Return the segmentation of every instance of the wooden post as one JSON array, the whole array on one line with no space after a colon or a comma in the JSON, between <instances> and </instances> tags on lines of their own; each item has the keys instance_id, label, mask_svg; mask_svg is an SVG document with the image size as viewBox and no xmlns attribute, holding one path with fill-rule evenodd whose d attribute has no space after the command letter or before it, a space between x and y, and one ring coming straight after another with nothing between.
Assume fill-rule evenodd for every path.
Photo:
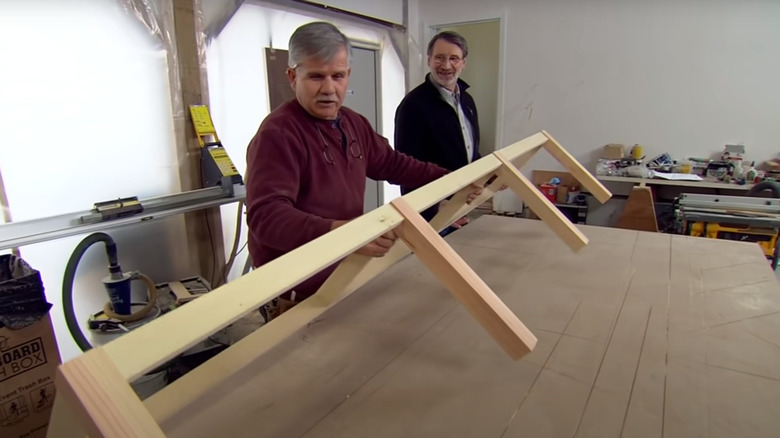
<instances>
[{"instance_id":1,"label":"wooden post","mask_svg":"<svg viewBox=\"0 0 780 438\"><path fill-rule=\"evenodd\" d=\"M202 188L200 157L200 146L196 137L189 112L189 105L200 104L208 105L208 94L206 72L201 67L204 60L201 56L202 52L198 50L202 24L196 12L199 0L174 0L173 7L174 47L169 48L169 65L172 70L178 64L178 71L171 73L170 80L180 80L180 91L175 83L171 88L173 93L180 93L171 97L174 103L174 128L179 169L179 176L182 192ZM192 250L185 254L189 256L191 268L198 267L202 275L213 282L217 281L225 262L224 247L220 211L219 207L184 214L187 238Z\"/></svg>"},{"instance_id":2,"label":"wooden post","mask_svg":"<svg viewBox=\"0 0 780 438\"><path fill-rule=\"evenodd\" d=\"M441 205L435 217L431 220L430 224L436 231L440 231L452 224L455 221L464 216L470 211L480 205L494 194L495 190L490 187L485 188L480 196L471 203L467 203L467 198L476 188L469 185L453 195L450 199ZM488 177L483 177L474 182L482 187L488 181Z\"/></svg>"},{"instance_id":3,"label":"wooden post","mask_svg":"<svg viewBox=\"0 0 780 438\"><path fill-rule=\"evenodd\" d=\"M511 162L502 155L500 151L493 153L503 164L498 172L503 181L552 229L573 251L580 251L588 242L587 237L566 218L564 214L546 198L542 194L528 179L513 166Z\"/></svg>"}]
</instances>

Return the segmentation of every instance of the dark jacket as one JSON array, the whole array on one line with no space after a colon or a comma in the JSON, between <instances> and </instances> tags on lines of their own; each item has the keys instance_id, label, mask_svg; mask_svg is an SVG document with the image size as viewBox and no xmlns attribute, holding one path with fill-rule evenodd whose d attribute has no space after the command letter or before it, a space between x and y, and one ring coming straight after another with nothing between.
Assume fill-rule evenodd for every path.
<instances>
[{"instance_id":1,"label":"dark jacket","mask_svg":"<svg viewBox=\"0 0 780 438\"><path fill-rule=\"evenodd\" d=\"M450 103L444 100L437 86L431 81L429 72L424 82L407 94L397 109L395 117L395 146L397 150L425 162L431 162L451 171L456 170L468 164L462 131L457 113ZM461 97L461 105L467 118L471 124L474 140L472 161L479 159L479 126L476 106L474 100L466 91L470 87L465 81L457 79ZM433 208L422 214L429 221L435 214L437 209ZM418 187L402 186L401 190L404 195Z\"/></svg>"}]
</instances>

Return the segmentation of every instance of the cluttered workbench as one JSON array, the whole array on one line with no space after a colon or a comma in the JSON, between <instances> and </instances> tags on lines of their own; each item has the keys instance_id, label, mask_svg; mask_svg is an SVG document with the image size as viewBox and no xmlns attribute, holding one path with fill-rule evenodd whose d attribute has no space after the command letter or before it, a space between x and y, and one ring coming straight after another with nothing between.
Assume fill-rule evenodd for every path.
<instances>
[{"instance_id":1,"label":"cluttered workbench","mask_svg":"<svg viewBox=\"0 0 780 438\"><path fill-rule=\"evenodd\" d=\"M680 188L689 191L693 189L712 190L716 192L723 191L729 191L746 192L750 190L754 184L745 184L741 185L733 183L725 183L720 181L704 179L700 181L684 180L674 180L658 178L642 178L623 176L598 176L598 180L606 182L627 183L635 185L664 186L668 186Z\"/></svg>"},{"instance_id":2,"label":"cluttered workbench","mask_svg":"<svg viewBox=\"0 0 780 438\"><path fill-rule=\"evenodd\" d=\"M627 156L624 145L611 144L605 146L596 168L596 176L600 181L615 183L628 183L641 186L652 186L684 190L690 192L722 194L743 194L751 190L754 184L769 178L773 179L777 177L777 172L756 170L755 161L747 161L743 158L745 154L745 147L740 145L725 145L718 159L698 158L690 157L679 162L668 153L663 153L652 158L644 156L642 147L636 144ZM766 161L765 166L780 170L780 163Z\"/></svg>"},{"instance_id":3,"label":"cluttered workbench","mask_svg":"<svg viewBox=\"0 0 780 438\"><path fill-rule=\"evenodd\" d=\"M760 249L753 244L606 228L581 226L591 243L578 253L572 253L543 222L485 215L446 239L539 339L535 351L514 363L415 256L407 257L241 370L222 369L227 380L162 424L169 437L247 436L310 437L436 437L556 437L589 436L607 437L774 436L780 425L780 288Z\"/></svg>"}]
</instances>

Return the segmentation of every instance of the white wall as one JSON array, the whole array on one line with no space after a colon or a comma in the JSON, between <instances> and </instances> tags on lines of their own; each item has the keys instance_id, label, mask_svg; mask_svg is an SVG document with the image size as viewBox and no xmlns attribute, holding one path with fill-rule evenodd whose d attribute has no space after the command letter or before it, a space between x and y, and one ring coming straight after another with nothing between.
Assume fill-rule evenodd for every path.
<instances>
[{"instance_id":1,"label":"white wall","mask_svg":"<svg viewBox=\"0 0 780 438\"><path fill-rule=\"evenodd\" d=\"M313 3L317 3L333 7L371 17L399 24L403 24L403 0L307 0Z\"/></svg>"},{"instance_id":2,"label":"white wall","mask_svg":"<svg viewBox=\"0 0 780 438\"><path fill-rule=\"evenodd\" d=\"M427 26L499 17L506 18L505 41L503 48L505 83L502 106L504 143L509 144L544 128L584 163L591 165L605 143L643 144L648 156L667 151L678 157L707 156L720 151L725 143L745 143L749 159L764 160L780 153L780 55L780 0L656 0L557 0L544 2L532 0L485 0L481 1L417 0L420 9L410 9L411 40L424 47ZM552 159L546 157L531 162L525 169L542 168L555 169ZM418 74L425 69L414 68L410 70ZM419 58L411 54L410 63Z\"/></svg>"}]
</instances>

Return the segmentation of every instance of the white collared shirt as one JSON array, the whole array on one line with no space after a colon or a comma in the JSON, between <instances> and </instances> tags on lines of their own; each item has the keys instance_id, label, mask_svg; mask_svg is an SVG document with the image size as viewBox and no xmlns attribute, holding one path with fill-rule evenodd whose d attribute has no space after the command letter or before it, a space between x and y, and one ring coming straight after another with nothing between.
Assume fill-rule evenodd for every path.
<instances>
[{"instance_id":1,"label":"white collared shirt","mask_svg":"<svg viewBox=\"0 0 780 438\"><path fill-rule=\"evenodd\" d=\"M473 155L474 142L473 129L470 122L466 117L460 101L460 93L459 88L456 84L456 90L453 92L444 87L439 85L434 83L438 88L443 99L451 105L457 112L466 148L467 162L471 163Z\"/></svg>"}]
</instances>

